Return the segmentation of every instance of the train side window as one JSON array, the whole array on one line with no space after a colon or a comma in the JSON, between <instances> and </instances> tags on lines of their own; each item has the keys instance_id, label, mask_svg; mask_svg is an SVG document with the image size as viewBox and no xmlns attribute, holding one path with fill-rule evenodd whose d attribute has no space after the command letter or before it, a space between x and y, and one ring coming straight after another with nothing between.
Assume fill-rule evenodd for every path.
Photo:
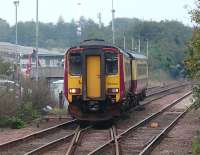
<instances>
[{"instance_id":1,"label":"train side window","mask_svg":"<svg viewBox=\"0 0 200 155\"><path fill-rule=\"evenodd\" d=\"M118 73L118 58L116 53L106 52L105 55L105 59L106 73L108 75L114 75Z\"/></svg>"},{"instance_id":2,"label":"train side window","mask_svg":"<svg viewBox=\"0 0 200 155\"><path fill-rule=\"evenodd\" d=\"M138 64L137 68L138 67L137 71L138 69L138 75L146 75L147 69L147 65L145 64Z\"/></svg>"},{"instance_id":3,"label":"train side window","mask_svg":"<svg viewBox=\"0 0 200 155\"><path fill-rule=\"evenodd\" d=\"M80 53L71 53L69 57L70 74L73 75L80 75L81 73L81 68L82 64L81 55Z\"/></svg>"}]
</instances>

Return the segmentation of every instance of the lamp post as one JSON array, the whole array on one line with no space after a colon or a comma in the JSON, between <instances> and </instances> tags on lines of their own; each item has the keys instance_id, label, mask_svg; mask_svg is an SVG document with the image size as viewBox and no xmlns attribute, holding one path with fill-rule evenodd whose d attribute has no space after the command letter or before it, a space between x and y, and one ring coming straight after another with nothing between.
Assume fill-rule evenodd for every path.
<instances>
[{"instance_id":1,"label":"lamp post","mask_svg":"<svg viewBox=\"0 0 200 155\"><path fill-rule=\"evenodd\" d=\"M111 9L112 15L112 29L113 37L112 35L113 40L113 44L115 44L115 26L114 22L115 16L115 12L114 7L113 0L112 1L112 11Z\"/></svg>"},{"instance_id":2,"label":"lamp post","mask_svg":"<svg viewBox=\"0 0 200 155\"><path fill-rule=\"evenodd\" d=\"M15 27L16 25L15 36L15 42L16 54L18 57L17 56L17 61L16 61L18 65L18 61L19 63L19 68L17 74L17 76L18 80L17 78L19 85L19 96L21 99L21 76L20 78L21 74L20 76L21 70L21 54L18 55L17 51L18 41L18 11L19 1L20 0L16 1L13 2L15 6L16 23Z\"/></svg>"},{"instance_id":3,"label":"lamp post","mask_svg":"<svg viewBox=\"0 0 200 155\"><path fill-rule=\"evenodd\" d=\"M15 43L17 47L18 41L18 18L17 14L18 16L18 11L19 1L15 1L13 2L15 6L15 9L16 13L15 11L16 15L15 13L16 17L15 15L16 19L16 25L15 38Z\"/></svg>"},{"instance_id":4,"label":"lamp post","mask_svg":"<svg viewBox=\"0 0 200 155\"><path fill-rule=\"evenodd\" d=\"M39 29L38 14L38 0L36 0L36 81L38 81L38 75L39 77L38 72L38 43L39 33Z\"/></svg>"},{"instance_id":5,"label":"lamp post","mask_svg":"<svg viewBox=\"0 0 200 155\"><path fill-rule=\"evenodd\" d=\"M18 56L17 52L18 38L18 11L19 1L15 1L13 2L15 6L15 18L16 22L15 27L15 43L16 57L16 64L18 61L18 57L16 56ZM17 77L18 83L19 81L19 75L20 77L19 72L18 70Z\"/></svg>"}]
</instances>

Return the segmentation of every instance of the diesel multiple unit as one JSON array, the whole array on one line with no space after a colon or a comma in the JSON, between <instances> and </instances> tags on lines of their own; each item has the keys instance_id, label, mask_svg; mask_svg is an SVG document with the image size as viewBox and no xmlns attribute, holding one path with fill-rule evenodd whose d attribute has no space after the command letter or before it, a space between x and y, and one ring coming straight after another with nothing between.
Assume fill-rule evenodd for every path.
<instances>
[{"instance_id":1,"label":"diesel multiple unit","mask_svg":"<svg viewBox=\"0 0 200 155\"><path fill-rule=\"evenodd\" d=\"M136 105L144 98L146 94L148 74L148 67L147 60L146 56L136 54L131 51L126 51L119 48L102 40L95 39L93 40L86 40L76 46L71 48L66 52L65 57L64 87L64 93L69 103L69 111L72 116L80 120L105 120L113 118L115 116L119 116L121 112L125 107L128 108Z\"/></svg>"}]
</instances>

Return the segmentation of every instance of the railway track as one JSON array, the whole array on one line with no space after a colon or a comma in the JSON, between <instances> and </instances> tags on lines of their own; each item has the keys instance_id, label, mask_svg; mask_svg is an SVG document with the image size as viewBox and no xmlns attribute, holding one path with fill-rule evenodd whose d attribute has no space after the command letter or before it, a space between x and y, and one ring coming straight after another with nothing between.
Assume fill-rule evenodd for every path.
<instances>
[{"instance_id":1,"label":"railway track","mask_svg":"<svg viewBox=\"0 0 200 155\"><path fill-rule=\"evenodd\" d=\"M114 154L121 154L121 145L119 139L119 135L123 135L120 133L118 136L118 128L114 125L106 129L101 129L93 127L86 127L82 128L76 123L76 119L68 122L60 124L56 126L27 136L17 140L13 141L0 145L0 155L17 154L15 155L22 154L28 155L37 154L42 154L46 155L51 154L64 154L68 155L73 154L91 154L95 149L98 150L98 147L104 144L107 141L112 143L105 145L111 148L109 153ZM176 91L176 88L184 87L182 86L175 87L167 89L161 91L161 96L156 96L156 98L148 97L148 101L141 103L144 105L149 103L155 100L162 98L164 96L168 95L170 90ZM90 144L88 147L88 142ZM158 95L159 93L155 94Z\"/></svg>"},{"instance_id":2,"label":"railway track","mask_svg":"<svg viewBox=\"0 0 200 155\"><path fill-rule=\"evenodd\" d=\"M153 90L147 91L147 97L148 97L154 96L161 93L166 92L170 90L177 89L175 88L180 88L191 84L189 83L185 83L181 84L183 83L179 84L180 83L176 84L175 83L172 87L171 85L169 86L159 87L161 88L151 91Z\"/></svg>"},{"instance_id":3,"label":"railway track","mask_svg":"<svg viewBox=\"0 0 200 155\"><path fill-rule=\"evenodd\" d=\"M184 88L188 86L190 87L192 85L189 83L185 83L180 85L178 85L171 87L168 88L164 87L158 91L157 91L153 93L147 94L146 98L144 99L146 100L140 101L140 105L138 106L137 106L130 111L138 109L139 107L139 110L142 105L142 107L153 102L154 101L158 100L173 93L177 93L175 92L180 91L181 88Z\"/></svg>"},{"instance_id":4,"label":"railway track","mask_svg":"<svg viewBox=\"0 0 200 155\"><path fill-rule=\"evenodd\" d=\"M142 120L136 124L132 126L125 131L118 135L117 135L112 139L108 141L104 144L95 150L89 153L89 155L104 154L133 154L146 155L150 153L151 151L155 146L159 140L168 133L168 132L175 124L188 110L188 108L186 109L179 110L177 111L174 107L180 103L180 102L191 94L191 92L188 92L188 93L178 99L169 105L168 105L159 111Z\"/></svg>"},{"instance_id":5,"label":"railway track","mask_svg":"<svg viewBox=\"0 0 200 155\"><path fill-rule=\"evenodd\" d=\"M27 155L36 153L47 148L47 146L49 146L55 144L57 141L66 140L72 137L73 137L75 128L79 127L78 126L75 119L70 121L66 122L55 126L26 136L22 138L11 141L0 145L0 154L3 155L13 154L18 155L26 154Z\"/></svg>"},{"instance_id":6,"label":"railway track","mask_svg":"<svg viewBox=\"0 0 200 155\"><path fill-rule=\"evenodd\" d=\"M92 150L98 149L98 147L104 144L105 144L106 141L113 141L115 145L111 144L104 146L110 149L108 154L117 154L117 155L121 153L120 150L121 150L120 143L119 143L117 138L118 134L118 129L117 125L112 125L114 126L108 128L108 129L102 128L104 129L95 128L94 126L90 128L85 129L81 129L77 131L70 143L71 144L63 143L62 145L55 147L52 149L46 152L44 155L52 154L67 155L84 155L89 154L94 151ZM103 154L101 153L96 153L99 154Z\"/></svg>"},{"instance_id":7,"label":"railway track","mask_svg":"<svg viewBox=\"0 0 200 155\"><path fill-rule=\"evenodd\" d=\"M183 84L181 83L186 83L184 82L183 82L177 81L179 82L174 82L167 84L165 84L161 86L161 85L149 87L147 89L147 94L148 94L152 93L157 92L163 89L172 88L176 86Z\"/></svg>"}]
</instances>

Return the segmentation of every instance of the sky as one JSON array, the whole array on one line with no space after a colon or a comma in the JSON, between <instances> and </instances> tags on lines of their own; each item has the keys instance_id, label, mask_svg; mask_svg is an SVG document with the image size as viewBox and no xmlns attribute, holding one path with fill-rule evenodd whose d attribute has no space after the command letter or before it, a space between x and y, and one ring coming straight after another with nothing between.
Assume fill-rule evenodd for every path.
<instances>
[{"instance_id":1,"label":"sky","mask_svg":"<svg viewBox=\"0 0 200 155\"><path fill-rule=\"evenodd\" d=\"M115 17L119 17L138 18L144 20L152 20L156 21L165 20L177 20L182 22L186 25L192 25L190 17L188 13L194 6L194 0L114 0L114 9L116 10ZM89 18L93 19L96 22L98 22L97 14L100 12L102 16L102 21L106 26L111 20L112 16L111 14L112 0L39 0L39 21L47 23L47 22L51 22L56 23L61 15L65 21L69 22L73 19L78 20L81 15L88 19ZM20 2L18 9L18 21L28 21L35 20L36 12L36 0L19 0ZM14 0L0 0L0 18L5 19L9 24L14 25L15 23L15 7L13 3Z\"/></svg>"}]
</instances>

